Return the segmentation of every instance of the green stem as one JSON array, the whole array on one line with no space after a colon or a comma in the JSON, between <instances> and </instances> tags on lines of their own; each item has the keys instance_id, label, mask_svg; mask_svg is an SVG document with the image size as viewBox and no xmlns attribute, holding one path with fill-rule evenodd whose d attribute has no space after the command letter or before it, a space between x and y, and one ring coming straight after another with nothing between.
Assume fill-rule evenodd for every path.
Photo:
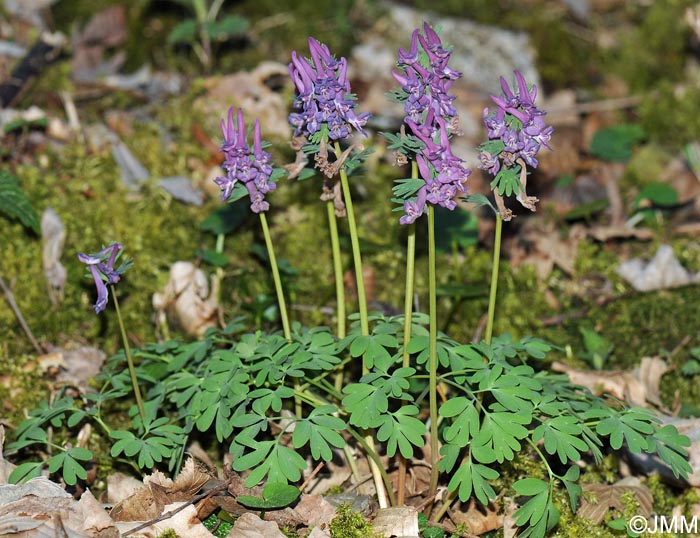
<instances>
[{"instance_id":1,"label":"green stem","mask_svg":"<svg viewBox=\"0 0 700 538\"><path fill-rule=\"evenodd\" d=\"M359 244L359 240L349 183L346 171L341 166L340 173L341 184L344 200L346 207L348 224L352 248L355 271L358 300L358 305L360 317L361 334L365 336L369 335L369 329L366 297L362 267L361 254ZM335 145L336 155L341 155L341 150L340 146L336 141ZM363 360L363 373L367 373L367 370Z\"/></svg>"},{"instance_id":2,"label":"green stem","mask_svg":"<svg viewBox=\"0 0 700 538\"><path fill-rule=\"evenodd\" d=\"M335 281L336 295L337 335L338 339L343 339L346 335L346 326L345 295L343 274L337 222L333 201L329 200L326 204L327 208L329 228L331 243ZM338 391L342 390L344 379L344 366L338 368L335 378L335 386Z\"/></svg>"},{"instance_id":3,"label":"green stem","mask_svg":"<svg viewBox=\"0 0 700 538\"><path fill-rule=\"evenodd\" d=\"M437 490L439 474L438 469L439 456L438 439L437 385L437 325L436 276L436 259L434 206L428 203L428 242L429 264L429 382L429 407L430 421L431 471L429 496L435 494Z\"/></svg>"},{"instance_id":4,"label":"green stem","mask_svg":"<svg viewBox=\"0 0 700 538\"><path fill-rule=\"evenodd\" d=\"M343 279L342 262L339 243L339 239L337 223L333 201L328 201L327 205L329 228L331 240L336 293L337 313L337 335L340 340L346 336L346 325L345 302L344 284Z\"/></svg>"},{"instance_id":5,"label":"green stem","mask_svg":"<svg viewBox=\"0 0 700 538\"><path fill-rule=\"evenodd\" d=\"M410 367L410 354L408 351L408 347L412 334L412 319L414 290L415 272L415 223L409 224L407 243L407 254L405 293L404 310L404 332L402 367ZM416 161L412 161L412 178L418 178L418 169Z\"/></svg>"},{"instance_id":6,"label":"green stem","mask_svg":"<svg viewBox=\"0 0 700 538\"><path fill-rule=\"evenodd\" d=\"M146 428L146 416L140 389L138 383L131 351L121 313L115 287L112 285L112 295L120 328L124 349L126 356L133 389L143 427Z\"/></svg>"},{"instance_id":7,"label":"green stem","mask_svg":"<svg viewBox=\"0 0 700 538\"><path fill-rule=\"evenodd\" d=\"M281 280L274 250L265 213L261 211L259 215L268 253L276 292L277 296L280 315L283 327L284 337L291 342L291 332Z\"/></svg>"},{"instance_id":8,"label":"green stem","mask_svg":"<svg viewBox=\"0 0 700 538\"><path fill-rule=\"evenodd\" d=\"M491 344L497 292L500 257L502 229L502 219L499 213L496 217L496 223L494 241L493 261L492 270L487 323L485 337L486 344Z\"/></svg>"}]
</instances>

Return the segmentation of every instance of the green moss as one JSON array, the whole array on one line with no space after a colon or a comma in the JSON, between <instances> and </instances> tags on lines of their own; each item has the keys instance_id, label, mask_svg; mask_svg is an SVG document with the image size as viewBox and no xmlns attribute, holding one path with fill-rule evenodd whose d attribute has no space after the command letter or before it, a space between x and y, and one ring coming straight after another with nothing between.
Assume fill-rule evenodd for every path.
<instances>
[{"instance_id":1,"label":"green moss","mask_svg":"<svg viewBox=\"0 0 700 538\"><path fill-rule=\"evenodd\" d=\"M690 0L658 0L644 7L640 6L635 14L639 23L632 22L627 33L622 35L621 44L616 55L609 63L609 70L625 79L633 91L638 91L657 87L659 81L663 80L671 82L679 80L683 73L685 58L685 49L690 30L690 26L677 23L683 19L685 9L694 3Z\"/></svg>"},{"instance_id":2,"label":"green moss","mask_svg":"<svg viewBox=\"0 0 700 538\"><path fill-rule=\"evenodd\" d=\"M651 140L670 148L677 149L692 140L700 138L700 124L695 120L700 114L700 88L693 85L679 89L675 83L661 81L654 92L646 95L638 109L641 121Z\"/></svg>"},{"instance_id":3,"label":"green moss","mask_svg":"<svg viewBox=\"0 0 700 538\"><path fill-rule=\"evenodd\" d=\"M372 528L371 524L359 513L353 511L347 503L343 503L337 509L336 516L330 523L330 530L331 538L371 538L378 537Z\"/></svg>"},{"instance_id":4,"label":"green moss","mask_svg":"<svg viewBox=\"0 0 700 538\"><path fill-rule=\"evenodd\" d=\"M157 534L157 538L178 538L178 534L172 529L167 529L161 533Z\"/></svg>"}]
</instances>

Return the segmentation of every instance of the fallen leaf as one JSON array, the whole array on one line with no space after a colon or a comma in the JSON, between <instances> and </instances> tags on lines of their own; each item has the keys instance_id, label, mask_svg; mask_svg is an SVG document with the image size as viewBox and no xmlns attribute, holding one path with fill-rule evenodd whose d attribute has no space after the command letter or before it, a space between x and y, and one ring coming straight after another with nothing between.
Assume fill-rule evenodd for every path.
<instances>
[{"instance_id":1,"label":"fallen leaf","mask_svg":"<svg viewBox=\"0 0 700 538\"><path fill-rule=\"evenodd\" d=\"M415 507L407 506L400 506L396 507L378 509L375 519L371 522L374 531L386 537L397 536L408 538L418 538L419 534L418 513Z\"/></svg>"},{"instance_id":2,"label":"fallen leaf","mask_svg":"<svg viewBox=\"0 0 700 538\"><path fill-rule=\"evenodd\" d=\"M138 490L143 487L143 482L133 477L120 472L111 473L107 478L107 499L109 503L114 504L118 503L134 494Z\"/></svg>"},{"instance_id":3,"label":"fallen leaf","mask_svg":"<svg viewBox=\"0 0 700 538\"><path fill-rule=\"evenodd\" d=\"M466 524L469 532L479 535L488 532L499 529L504 525L504 516L499 513L499 508L492 503L485 507L472 498L466 506L466 510L453 510L449 512L450 518L456 524Z\"/></svg>"},{"instance_id":4,"label":"fallen leaf","mask_svg":"<svg viewBox=\"0 0 700 538\"><path fill-rule=\"evenodd\" d=\"M210 475L201 471L192 458L188 458L175 482L158 471L144 478L144 486L125 499L116 504L111 511L110 515L114 521L147 521L160 516L165 506L169 504L191 500L207 481L211 479Z\"/></svg>"},{"instance_id":5,"label":"fallen leaf","mask_svg":"<svg viewBox=\"0 0 700 538\"><path fill-rule=\"evenodd\" d=\"M254 514L247 513L242 515L237 519L228 535L229 538L285 538L276 522L268 521L264 521Z\"/></svg>"},{"instance_id":6,"label":"fallen leaf","mask_svg":"<svg viewBox=\"0 0 700 538\"><path fill-rule=\"evenodd\" d=\"M301 519L302 523L308 527L313 527L330 522L336 515L336 508L328 502L325 498L320 495L314 495L302 494L301 498L294 508L295 511Z\"/></svg>"},{"instance_id":7,"label":"fallen leaf","mask_svg":"<svg viewBox=\"0 0 700 538\"><path fill-rule=\"evenodd\" d=\"M190 262L178 261L171 266L169 280L162 292L153 294L152 301L160 323L165 323L166 317L179 326L190 335L202 336L206 329L217 326L218 302L217 280L213 280L212 290L209 294L209 284L203 271Z\"/></svg>"},{"instance_id":8,"label":"fallen leaf","mask_svg":"<svg viewBox=\"0 0 700 538\"><path fill-rule=\"evenodd\" d=\"M683 286L694 283L700 282L700 273L692 274L685 269L676 258L671 247L667 245L661 245L653 258L648 262L638 259L633 259L623 263L617 268L616 273L625 279L638 291L649 291Z\"/></svg>"},{"instance_id":9,"label":"fallen leaf","mask_svg":"<svg viewBox=\"0 0 700 538\"><path fill-rule=\"evenodd\" d=\"M155 538L159 536L168 529L172 529L178 537L187 538L212 538L212 534L206 529L197 516L197 512L194 506L188 505L177 513L168 518L153 524L145 528L130 535L134 538ZM116 525L120 533L126 533L146 522L137 521L121 521L116 523ZM183 505L182 501L165 505L161 513L164 515L177 509Z\"/></svg>"},{"instance_id":10,"label":"fallen leaf","mask_svg":"<svg viewBox=\"0 0 700 538\"><path fill-rule=\"evenodd\" d=\"M553 362L552 370L568 374L572 383L586 387L593 393L597 395L608 394L633 406L643 406L648 407L648 402L661 407L659 392L659 383L662 375L669 370L667 363L658 357L651 358L646 357L641 360L639 368L632 371L601 371L579 370L560 362Z\"/></svg>"},{"instance_id":11,"label":"fallen leaf","mask_svg":"<svg viewBox=\"0 0 700 538\"><path fill-rule=\"evenodd\" d=\"M639 503L639 512L648 518L653 509L653 498L648 488L642 484L638 477L628 477L612 485L600 484L581 484L583 492L580 506L577 511L577 516L588 518L597 524L601 524L609 510L613 508L621 512L625 510L625 504L621 499L622 495L629 492L633 494Z\"/></svg>"},{"instance_id":12,"label":"fallen leaf","mask_svg":"<svg viewBox=\"0 0 700 538\"><path fill-rule=\"evenodd\" d=\"M43 246L42 249L42 259L44 272L48 286L48 295L53 305L56 306L62 302L64 298L64 290L67 278L67 271L60 261L66 236L65 231L65 227L60 218L53 209L49 208L44 211L41 220L41 229Z\"/></svg>"},{"instance_id":13,"label":"fallen leaf","mask_svg":"<svg viewBox=\"0 0 700 538\"><path fill-rule=\"evenodd\" d=\"M88 488L82 495L77 505L84 519L84 524L83 529L88 533L94 535L98 533L101 538L119 538L119 533L115 526L114 522L105 510L102 504L98 502Z\"/></svg>"}]
</instances>

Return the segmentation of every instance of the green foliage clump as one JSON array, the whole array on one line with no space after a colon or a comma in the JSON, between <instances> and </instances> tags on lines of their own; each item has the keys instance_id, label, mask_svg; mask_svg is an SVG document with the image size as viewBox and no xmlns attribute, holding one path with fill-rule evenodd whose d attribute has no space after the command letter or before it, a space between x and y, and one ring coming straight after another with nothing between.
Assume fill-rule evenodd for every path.
<instances>
[{"instance_id":1,"label":"green foliage clump","mask_svg":"<svg viewBox=\"0 0 700 538\"><path fill-rule=\"evenodd\" d=\"M378 538L377 534L373 531L371 524L359 513L353 511L349 504L345 503L339 506L336 511L336 517L330 522L330 533L332 538Z\"/></svg>"}]
</instances>

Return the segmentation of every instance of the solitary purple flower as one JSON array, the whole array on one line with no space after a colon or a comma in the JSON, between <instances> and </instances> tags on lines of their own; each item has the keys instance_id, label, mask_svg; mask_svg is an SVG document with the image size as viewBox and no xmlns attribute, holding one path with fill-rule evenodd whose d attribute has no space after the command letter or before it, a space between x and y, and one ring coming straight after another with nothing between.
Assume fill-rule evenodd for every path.
<instances>
[{"instance_id":1,"label":"solitary purple flower","mask_svg":"<svg viewBox=\"0 0 700 538\"><path fill-rule=\"evenodd\" d=\"M300 111L289 115L288 121L295 129L294 136L302 135L309 138L326 125L328 129L328 137L332 140L338 140L349 136L351 126L366 137L364 127L370 117L369 113L356 114L354 110L356 105L350 92L350 85L347 79L347 61L344 57L337 61L331 54L327 46L310 37L308 41L311 56L311 60L301 57L294 51L292 55L292 61L289 65L289 73L296 87L297 95L294 105Z\"/></svg>"},{"instance_id":2,"label":"solitary purple flower","mask_svg":"<svg viewBox=\"0 0 700 538\"><path fill-rule=\"evenodd\" d=\"M224 140L221 149L225 156L223 167L227 174L223 177L217 177L214 181L222 190L222 200L229 200L237 182L241 181L248 191L251 201L251 210L256 213L269 210L269 204L264 198L265 194L276 188L276 184L270 181L270 177L273 171L271 164L271 155L262 149L261 129L259 121L255 120L253 150L247 145L245 127L242 109L238 109L235 121L233 106L228 110L228 119L220 121Z\"/></svg>"},{"instance_id":3,"label":"solitary purple flower","mask_svg":"<svg viewBox=\"0 0 700 538\"><path fill-rule=\"evenodd\" d=\"M129 262L122 263L119 268L115 269L114 264L123 246L118 243L113 243L94 254L89 254L79 253L78 257L81 262L87 264L96 285L98 296L97 301L94 306L95 312L98 314L105 309L108 301L109 293L106 284L116 284L120 279L120 275L130 266Z\"/></svg>"}]
</instances>

